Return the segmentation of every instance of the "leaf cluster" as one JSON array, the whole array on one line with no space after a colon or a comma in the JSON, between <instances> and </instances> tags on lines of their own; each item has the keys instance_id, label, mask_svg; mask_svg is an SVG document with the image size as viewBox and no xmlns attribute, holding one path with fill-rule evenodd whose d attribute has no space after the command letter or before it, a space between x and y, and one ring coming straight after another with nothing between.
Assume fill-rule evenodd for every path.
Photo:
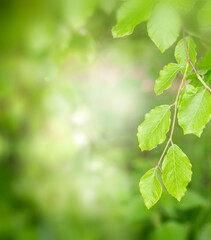
<instances>
[{"instance_id":1,"label":"leaf cluster","mask_svg":"<svg viewBox=\"0 0 211 240\"><path fill-rule=\"evenodd\" d=\"M175 54L176 63L170 63L161 70L158 78L155 82L155 86L154 90L157 96L161 94L172 85L173 81L179 72L183 75L175 100L172 105L165 105L157 106L145 115L145 120L139 125L137 135L140 147L142 151L153 149L166 140L166 136L171 127L170 135L160 159L156 167L149 170L141 179L139 184L140 190L147 208L151 207L160 199L162 192L162 185L157 175L162 161L161 179L168 192L179 201L184 195L187 189L187 186L191 180L192 173L190 161L186 155L177 145L173 143L173 135L176 119L178 120L178 124L182 127L184 134L193 134L200 137L206 125L209 121L211 117L211 90L209 86L211 82L211 52L206 53L204 57L202 57L198 63L198 71L195 67L197 59L196 45L192 37L184 37L184 29L183 31L183 38L177 44L175 48ZM136 0L127 1L123 4L118 13L117 24L112 31L114 38L121 37L131 34L137 24L147 20L147 28L149 36L162 53L175 43L180 33L182 24L181 19L181 14L186 14L194 5L195 1L184 0L183 3L186 7L181 8L181 1ZM174 107L174 113L171 118L171 108Z\"/></svg>"}]
</instances>

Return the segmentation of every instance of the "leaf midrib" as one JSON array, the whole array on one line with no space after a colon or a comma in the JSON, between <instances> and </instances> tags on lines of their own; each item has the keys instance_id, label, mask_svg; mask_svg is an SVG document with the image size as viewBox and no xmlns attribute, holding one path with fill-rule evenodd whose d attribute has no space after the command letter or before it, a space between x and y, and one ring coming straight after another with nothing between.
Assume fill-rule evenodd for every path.
<instances>
[{"instance_id":1,"label":"leaf midrib","mask_svg":"<svg viewBox=\"0 0 211 240\"><path fill-rule=\"evenodd\" d=\"M163 116L156 126L155 127L152 132L151 134L151 136L153 132L154 133L155 130L161 122L170 108L170 106L168 106L168 108L165 112Z\"/></svg>"},{"instance_id":2,"label":"leaf midrib","mask_svg":"<svg viewBox=\"0 0 211 240\"><path fill-rule=\"evenodd\" d=\"M199 111L202 100L205 92L205 90L202 91L204 91L201 95L200 101L199 101L197 109L195 112L193 118L192 116L191 124L193 121L194 118L195 120L195 116L196 116L198 111ZM199 91L198 93L200 93ZM191 105L190 104L190 106L191 106Z\"/></svg>"},{"instance_id":3,"label":"leaf midrib","mask_svg":"<svg viewBox=\"0 0 211 240\"><path fill-rule=\"evenodd\" d=\"M173 156L174 162L173 160L174 164L173 162L174 166L174 172L175 176L176 188L176 195L178 198L178 181L176 175L177 177L176 171L176 167L175 154L175 146L173 146Z\"/></svg>"},{"instance_id":4,"label":"leaf midrib","mask_svg":"<svg viewBox=\"0 0 211 240\"><path fill-rule=\"evenodd\" d=\"M157 92L161 91L159 90L163 88L163 87L166 83L167 82L168 82L171 77L178 71L180 71L178 70L184 66L179 66L179 68L175 70L172 74L161 86L157 91ZM164 88L163 92L165 90ZM172 79L172 81L173 81L173 80Z\"/></svg>"}]
</instances>

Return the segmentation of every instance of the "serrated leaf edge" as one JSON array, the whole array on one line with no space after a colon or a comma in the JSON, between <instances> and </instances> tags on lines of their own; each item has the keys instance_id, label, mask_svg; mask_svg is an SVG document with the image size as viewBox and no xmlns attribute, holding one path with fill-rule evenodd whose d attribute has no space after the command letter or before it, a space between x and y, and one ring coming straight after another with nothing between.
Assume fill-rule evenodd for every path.
<instances>
[{"instance_id":1,"label":"serrated leaf edge","mask_svg":"<svg viewBox=\"0 0 211 240\"><path fill-rule=\"evenodd\" d=\"M169 191L166 186L165 186L165 183L164 186L166 187L166 189L170 195L171 195L175 198L180 202L182 198L185 194L186 193L188 184L191 182L192 176L192 165L189 159L185 153L175 144L169 148L167 152L168 154L169 149L175 145L176 146L181 150L182 154L188 158L191 169L191 173L190 180L186 185L184 191L181 195L180 197L176 196L175 196L170 192ZM164 171L163 168L162 166L162 171ZM164 159L163 163L165 161L165 157ZM164 183L164 181L162 182ZM175 166L175 163L174 164Z\"/></svg>"},{"instance_id":2,"label":"serrated leaf edge","mask_svg":"<svg viewBox=\"0 0 211 240\"><path fill-rule=\"evenodd\" d=\"M155 174L156 179L159 183L161 186L161 192L157 200L152 206L149 206L145 203L147 202L146 199L142 193L141 189L141 185L140 187L142 179L148 172L152 170L152 169L151 169L147 171L141 178L139 182L139 189L144 201L145 205L146 206L148 210L152 207L158 202L161 197L162 193L162 185L159 180L157 176L157 169L153 169L154 170L153 177Z\"/></svg>"},{"instance_id":3,"label":"serrated leaf edge","mask_svg":"<svg viewBox=\"0 0 211 240\"><path fill-rule=\"evenodd\" d=\"M149 151L155 148L160 144L164 142L166 138L166 136L169 130L171 122L171 113L170 111L170 115L168 127L167 127L168 129L165 135L155 147L149 149L145 149L141 147L141 144L139 144L139 146L142 152L143 151ZM155 108L154 109L153 109L149 112L146 114L145 113L145 118L143 122L138 126L138 132L137 134L138 140L140 143L139 138L140 140L139 133L140 130L139 129L143 127L141 126L144 121L147 120L149 114L155 110ZM156 126L157 129L157 127L164 117L168 110L170 110L170 105L159 105L161 106L157 106L156 108L159 107L163 106L167 106L169 107L167 111L165 113L160 121ZM154 130L153 131L154 133Z\"/></svg>"},{"instance_id":4,"label":"serrated leaf edge","mask_svg":"<svg viewBox=\"0 0 211 240\"><path fill-rule=\"evenodd\" d=\"M165 81L167 82L177 71L177 75L179 73L179 69L183 68L183 66L178 64L176 65L178 65L178 69L173 72L175 73L171 73L173 74ZM158 93L159 91L162 87L161 87L157 90L155 90L156 89L156 82L155 85L154 92L155 91L156 95L160 95L161 94L171 86L171 85L167 88L162 91L163 92ZM160 77L162 72L166 71L164 69L171 64L176 64L176 63L171 63L167 65L163 67L163 68L160 72L158 79L156 81L157 83L157 81ZM163 83L162 86L166 84L164 83ZM173 83L173 80L172 81Z\"/></svg>"}]
</instances>

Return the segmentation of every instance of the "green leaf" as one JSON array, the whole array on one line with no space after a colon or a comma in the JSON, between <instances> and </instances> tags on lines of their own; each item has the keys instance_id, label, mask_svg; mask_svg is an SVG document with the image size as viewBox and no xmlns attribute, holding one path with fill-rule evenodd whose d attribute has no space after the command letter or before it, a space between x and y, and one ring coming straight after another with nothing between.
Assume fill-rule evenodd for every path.
<instances>
[{"instance_id":1,"label":"green leaf","mask_svg":"<svg viewBox=\"0 0 211 240\"><path fill-rule=\"evenodd\" d=\"M184 153L177 145L173 144L169 149L164 159L162 166L163 174L162 173L163 182L165 186L169 193L173 196L179 201L181 200L181 199L184 195L186 191L186 188L188 184L191 180L192 173L191 168L191 164L188 158Z\"/></svg>"},{"instance_id":2,"label":"green leaf","mask_svg":"<svg viewBox=\"0 0 211 240\"><path fill-rule=\"evenodd\" d=\"M156 80L155 85L155 91L156 95L162 94L164 90L169 88L171 86L172 82L178 73L181 69L181 66L177 64L173 63L171 63L169 64L163 68L164 69L160 71L160 75L158 79Z\"/></svg>"},{"instance_id":3,"label":"green leaf","mask_svg":"<svg viewBox=\"0 0 211 240\"><path fill-rule=\"evenodd\" d=\"M178 43L175 49L175 57L178 63L179 64L185 68L186 65L188 60L186 51L183 38ZM190 59L193 64L194 65L196 61L196 54L197 56L196 49L195 51L196 46L192 38L188 37L186 37L187 50L188 50L189 55ZM189 66L187 72L189 72L193 69L192 68L189 63ZM184 73L184 69L182 72Z\"/></svg>"},{"instance_id":4,"label":"green leaf","mask_svg":"<svg viewBox=\"0 0 211 240\"><path fill-rule=\"evenodd\" d=\"M203 128L193 133L194 134L200 138L201 134L202 134L205 127L205 125Z\"/></svg>"},{"instance_id":5,"label":"green leaf","mask_svg":"<svg viewBox=\"0 0 211 240\"><path fill-rule=\"evenodd\" d=\"M139 144L139 146L143 152L145 150L150 150L156 147L156 146L164 141L166 137L166 133L168 132L170 125L171 120L170 117L171 113L170 112L170 106L168 105L162 105L153 109L148 113L145 115L145 119L143 123L138 127L138 133L137 133Z\"/></svg>"},{"instance_id":6,"label":"green leaf","mask_svg":"<svg viewBox=\"0 0 211 240\"><path fill-rule=\"evenodd\" d=\"M152 40L155 43L162 53L167 49L175 42L179 35L180 29L180 18L176 11L175 12L174 8L167 4L158 4L152 12L149 19L147 27L149 36Z\"/></svg>"},{"instance_id":7,"label":"green leaf","mask_svg":"<svg viewBox=\"0 0 211 240\"><path fill-rule=\"evenodd\" d=\"M198 68L201 70L210 70L211 68L211 51L209 52L205 55L205 56L201 58L198 64Z\"/></svg>"},{"instance_id":8,"label":"green leaf","mask_svg":"<svg viewBox=\"0 0 211 240\"><path fill-rule=\"evenodd\" d=\"M162 186L159 181L157 177L157 170L153 169L150 169L141 179L139 183L139 185L140 191L144 200L145 204L148 209L152 207L160 198L162 193Z\"/></svg>"},{"instance_id":9,"label":"green leaf","mask_svg":"<svg viewBox=\"0 0 211 240\"><path fill-rule=\"evenodd\" d=\"M206 90L201 87L199 88L195 88L190 85L188 85L183 89L184 93L180 102L178 106L178 119L179 125L183 128L184 132L184 134L196 134L199 138L201 134L203 129L210 119L211 117L211 96Z\"/></svg>"},{"instance_id":10,"label":"green leaf","mask_svg":"<svg viewBox=\"0 0 211 240\"><path fill-rule=\"evenodd\" d=\"M126 35L130 35L133 31L135 27L135 26L144 21L147 20L153 7L155 3L155 0L147 0L149 1L143 0L127 0L121 7L118 13L117 18L117 25L113 27L112 32L114 38L117 38L122 37Z\"/></svg>"}]
</instances>

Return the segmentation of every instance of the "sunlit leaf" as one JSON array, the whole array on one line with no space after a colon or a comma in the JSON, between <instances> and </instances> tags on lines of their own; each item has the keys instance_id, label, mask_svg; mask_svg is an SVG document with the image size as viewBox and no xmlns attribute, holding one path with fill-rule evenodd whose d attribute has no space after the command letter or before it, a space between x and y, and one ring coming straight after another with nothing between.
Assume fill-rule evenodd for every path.
<instances>
[{"instance_id":1,"label":"sunlit leaf","mask_svg":"<svg viewBox=\"0 0 211 240\"><path fill-rule=\"evenodd\" d=\"M168 105L161 105L151 110L150 112L145 115L145 119L143 123L138 127L138 133L137 133L139 144L139 146L143 152L145 150L150 150L156 147L156 146L164 141L166 137L166 133L168 132L170 125L171 120L170 119L170 106Z\"/></svg>"},{"instance_id":2,"label":"sunlit leaf","mask_svg":"<svg viewBox=\"0 0 211 240\"><path fill-rule=\"evenodd\" d=\"M200 137L202 130L211 118L211 96L206 90L201 87L199 88L195 88L190 85L188 85L183 89L184 93L180 102L178 106L178 119L179 125L183 128L184 132L184 134L194 134Z\"/></svg>"},{"instance_id":3,"label":"sunlit leaf","mask_svg":"<svg viewBox=\"0 0 211 240\"><path fill-rule=\"evenodd\" d=\"M112 32L114 38L122 37L126 35L130 35L133 31L136 25L148 19L148 18L153 7L155 3L155 0L127 0L121 7L119 10L117 17L117 25L113 27Z\"/></svg>"},{"instance_id":4,"label":"sunlit leaf","mask_svg":"<svg viewBox=\"0 0 211 240\"><path fill-rule=\"evenodd\" d=\"M150 169L141 179L139 183L139 185L140 191L143 197L145 204L148 209L152 207L160 198L162 193L162 186L159 181L157 177L157 170L154 169Z\"/></svg>"},{"instance_id":5,"label":"sunlit leaf","mask_svg":"<svg viewBox=\"0 0 211 240\"><path fill-rule=\"evenodd\" d=\"M156 95L162 94L164 90L169 88L171 86L172 82L178 73L181 69L181 66L177 64L173 63L171 63L169 64L163 68L164 69L160 71L160 75L158 79L156 80L155 85L155 91Z\"/></svg>"},{"instance_id":6,"label":"sunlit leaf","mask_svg":"<svg viewBox=\"0 0 211 240\"><path fill-rule=\"evenodd\" d=\"M184 195L186 191L186 188L191 179L192 173L191 168L191 164L188 158L184 153L178 146L174 144L169 149L164 159L162 166L163 174L162 173L163 182L165 186L169 193L173 196L179 201L181 200L181 199Z\"/></svg>"},{"instance_id":7,"label":"sunlit leaf","mask_svg":"<svg viewBox=\"0 0 211 240\"><path fill-rule=\"evenodd\" d=\"M182 38L178 43L175 49L175 57L179 65L183 66L183 70L184 69L186 65L188 60L186 51L184 41ZM196 54L197 56L196 49L195 51L196 46L192 38L188 37L186 37L187 50L188 50L189 55L190 59L193 64L194 65L196 61ZM192 68L189 63L188 71L186 72L190 72L192 69ZM184 72L184 71L185 70L181 71Z\"/></svg>"},{"instance_id":8,"label":"sunlit leaf","mask_svg":"<svg viewBox=\"0 0 211 240\"><path fill-rule=\"evenodd\" d=\"M162 52L163 52L167 49L175 42L179 35L180 29L180 20L179 16L175 10L174 9L174 8L167 4L161 4L157 5L155 9L152 12L149 19L147 27L149 36L152 40L157 46L160 50Z\"/></svg>"}]
</instances>

